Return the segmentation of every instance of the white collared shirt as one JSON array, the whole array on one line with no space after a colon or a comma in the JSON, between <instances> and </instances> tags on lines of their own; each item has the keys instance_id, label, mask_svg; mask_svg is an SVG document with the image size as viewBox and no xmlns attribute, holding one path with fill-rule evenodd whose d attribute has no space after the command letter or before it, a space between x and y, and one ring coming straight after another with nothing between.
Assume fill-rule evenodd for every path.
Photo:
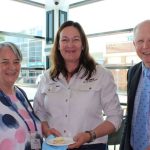
<instances>
[{"instance_id":1,"label":"white collared shirt","mask_svg":"<svg viewBox=\"0 0 150 150\"><path fill-rule=\"evenodd\" d=\"M48 121L50 127L55 128L61 132L63 136L74 136L78 133L93 129L104 121L103 112L104 112L106 116L106 120L110 121L114 125L117 131L120 126L122 118L122 111L116 91L116 86L112 74L109 70L105 69L98 64L96 74L94 75L87 81L85 77L81 79L83 72L83 68L79 74L74 74L68 83L61 73L59 76L59 80L53 81L49 76L49 70L45 72L38 87L37 93L36 93L33 106L36 114L42 121ZM107 143L107 136L100 137L102 138L97 138L93 143Z\"/></svg>"}]
</instances>

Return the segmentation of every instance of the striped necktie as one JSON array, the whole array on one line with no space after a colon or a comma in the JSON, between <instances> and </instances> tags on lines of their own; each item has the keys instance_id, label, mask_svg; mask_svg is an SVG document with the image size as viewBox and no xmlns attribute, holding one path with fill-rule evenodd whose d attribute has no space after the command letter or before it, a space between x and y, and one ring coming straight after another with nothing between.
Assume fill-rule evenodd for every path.
<instances>
[{"instance_id":1,"label":"striped necktie","mask_svg":"<svg viewBox=\"0 0 150 150\"><path fill-rule=\"evenodd\" d=\"M150 69L145 69L143 72L143 86L141 92L140 100L139 105L137 110L137 114L135 124L133 131L134 136L133 143L134 144L133 149L136 150L146 150L146 148L148 145L148 134L147 134L149 130L148 131L149 114L149 110L150 104L149 106L150 100Z\"/></svg>"}]
</instances>

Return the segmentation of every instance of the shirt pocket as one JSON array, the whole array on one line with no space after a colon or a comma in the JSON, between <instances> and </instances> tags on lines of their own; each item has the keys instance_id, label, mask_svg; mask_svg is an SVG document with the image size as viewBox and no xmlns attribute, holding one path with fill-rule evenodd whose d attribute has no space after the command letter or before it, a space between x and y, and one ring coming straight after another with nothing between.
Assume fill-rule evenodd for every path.
<instances>
[{"instance_id":1,"label":"shirt pocket","mask_svg":"<svg viewBox=\"0 0 150 150\"><path fill-rule=\"evenodd\" d=\"M79 86L79 91L87 92L94 91L99 91L100 87L99 87L94 84L90 83L84 84L86 83L82 84Z\"/></svg>"},{"instance_id":2,"label":"shirt pocket","mask_svg":"<svg viewBox=\"0 0 150 150\"><path fill-rule=\"evenodd\" d=\"M58 84L49 84L49 85L43 88L42 93L46 94L47 95L49 93L54 93L59 92L59 91L61 88L62 87Z\"/></svg>"}]
</instances>

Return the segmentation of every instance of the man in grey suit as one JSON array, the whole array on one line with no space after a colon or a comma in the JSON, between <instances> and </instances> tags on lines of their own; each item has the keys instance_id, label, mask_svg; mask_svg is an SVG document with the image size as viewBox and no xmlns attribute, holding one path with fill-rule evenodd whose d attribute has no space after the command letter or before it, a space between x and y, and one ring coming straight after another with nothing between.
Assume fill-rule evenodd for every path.
<instances>
[{"instance_id":1,"label":"man in grey suit","mask_svg":"<svg viewBox=\"0 0 150 150\"><path fill-rule=\"evenodd\" d=\"M128 82L127 85L127 94L128 98L127 107L127 115L125 127L122 140L120 147L120 150L137 150L137 148L135 148L136 143L134 142L135 140L135 136L134 129L136 122L136 117L138 112L138 108L140 101L141 90L144 83L143 80L143 70L147 68L150 68L150 20L145 20L137 25L134 29L133 34L134 32L134 38L133 43L135 47L136 51L137 54L142 61L129 69L127 77ZM142 149L138 148L138 149L143 150L150 150L150 119L149 119L148 118L147 125L147 132L146 131L145 134L148 133L147 135L148 139L148 142L146 146L144 147L147 147ZM148 117L150 118L150 113L149 112Z\"/></svg>"}]
</instances>

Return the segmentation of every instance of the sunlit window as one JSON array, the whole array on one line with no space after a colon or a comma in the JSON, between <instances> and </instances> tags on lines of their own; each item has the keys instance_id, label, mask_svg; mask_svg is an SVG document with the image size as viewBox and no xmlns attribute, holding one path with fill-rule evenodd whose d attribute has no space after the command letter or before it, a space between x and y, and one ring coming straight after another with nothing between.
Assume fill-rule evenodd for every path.
<instances>
[{"instance_id":1,"label":"sunlit window","mask_svg":"<svg viewBox=\"0 0 150 150\"><path fill-rule=\"evenodd\" d=\"M1 31L14 32L27 34L32 35L41 36L45 36L45 9L31 5L10 0L3 0L2 2L1 0L0 11L0 21L1 19L0 28Z\"/></svg>"}]
</instances>

